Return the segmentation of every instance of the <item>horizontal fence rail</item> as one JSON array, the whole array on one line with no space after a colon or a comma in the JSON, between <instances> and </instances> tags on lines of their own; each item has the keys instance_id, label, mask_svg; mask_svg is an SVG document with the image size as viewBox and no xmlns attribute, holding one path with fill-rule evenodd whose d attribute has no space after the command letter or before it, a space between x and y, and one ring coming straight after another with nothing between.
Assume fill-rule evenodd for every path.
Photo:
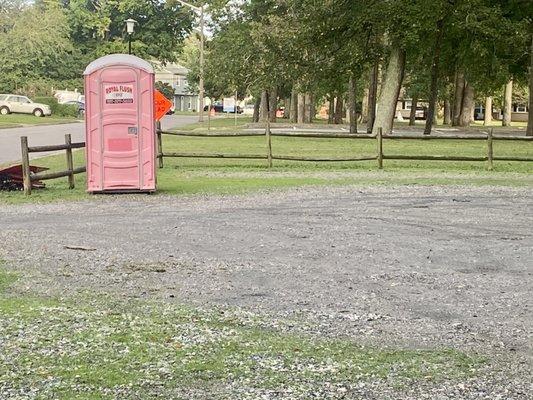
<instances>
[{"instance_id":1,"label":"horizontal fence rail","mask_svg":"<svg viewBox=\"0 0 533 400\"><path fill-rule=\"evenodd\" d=\"M74 189L75 185L74 175L85 172L87 171L85 166L74 168L73 162L72 149L84 148L86 143L82 142L72 143L70 134L65 134L65 144L38 146L28 146L28 139L25 135L21 137L22 165L24 194L31 195L32 186L32 182L37 181L53 179L64 177L68 177L69 189ZM60 151L65 149L66 155L66 159L67 169L65 170L54 172L47 172L31 173L30 168L29 154L32 153L56 151Z\"/></svg>"},{"instance_id":2,"label":"horizontal fence rail","mask_svg":"<svg viewBox=\"0 0 533 400\"><path fill-rule=\"evenodd\" d=\"M352 162L377 160L378 168L383 169L383 160L451 161L487 162L487 169L492 170L494 161L504 161L533 162L533 157L523 157L493 156L493 141L516 141L533 142L533 137L528 136L494 135L492 128L487 134L461 135L454 135L448 134L436 136L432 135L394 134L382 135L382 128L375 134L327 133L317 131L297 132L272 132L268 125L264 132L258 132L206 133L183 131L164 131L159 128L157 131L158 143L157 157L159 162L159 167L163 168L163 159L167 157L198 158L241 159L248 159L267 160L270 168L273 160L316 162ZM359 140L364 139L376 141L376 155L370 156L332 158L328 157L306 157L272 154L271 137L309 138L326 139L348 139ZM266 155L236 154L180 153L164 153L162 143L162 135L167 135L184 137L215 138L262 137L267 138ZM487 145L487 155L478 157L469 156L423 155L405 155L383 154L383 140L464 140L485 141Z\"/></svg>"}]
</instances>

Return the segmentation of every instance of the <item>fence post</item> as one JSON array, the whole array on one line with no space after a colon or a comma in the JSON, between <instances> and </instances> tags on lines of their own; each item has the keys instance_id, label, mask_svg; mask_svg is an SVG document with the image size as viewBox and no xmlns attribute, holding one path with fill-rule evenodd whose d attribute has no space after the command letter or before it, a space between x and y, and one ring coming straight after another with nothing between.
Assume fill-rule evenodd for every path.
<instances>
[{"instance_id":1,"label":"fence post","mask_svg":"<svg viewBox=\"0 0 533 400\"><path fill-rule=\"evenodd\" d=\"M377 137L377 157L378 167L379 169L383 169L383 135L382 128L380 127L377 132L376 139Z\"/></svg>"},{"instance_id":2,"label":"fence post","mask_svg":"<svg viewBox=\"0 0 533 400\"><path fill-rule=\"evenodd\" d=\"M27 136L22 136L21 139L22 161L23 185L25 195L31 195L31 184L30 169L29 160L28 141Z\"/></svg>"},{"instance_id":3,"label":"fence post","mask_svg":"<svg viewBox=\"0 0 533 400\"><path fill-rule=\"evenodd\" d=\"M487 159L488 163L487 168L490 171L494 170L493 169L493 128L492 128L488 131L487 140Z\"/></svg>"},{"instance_id":4,"label":"fence post","mask_svg":"<svg viewBox=\"0 0 533 400\"><path fill-rule=\"evenodd\" d=\"M65 134L65 143L67 146L66 150L66 154L67 170L69 171L68 180L69 185L69 189L74 189L75 185L73 160L71 143L71 135L69 134Z\"/></svg>"},{"instance_id":5,"label":"fence post","mask_svg":"<svg viewBox=\"0 0 533 400\"><path fill-rule=\"evenodd\" d=\"M272 160L272 151L271 134L269 117L267 115L266 124L266 128L265 132L267 143L267 154L268 168L272 168L273 165Z\"/></svg>"},{"instance_id":6,"label":"fence post","mask_svg":"<svg viewBox=\"0 0 533 400\"><path fill-rule=\"evenodd\" d=\"M160 169L163 168L163 154L162 143L161 122L157 121L156 127L157 143L157 152L158 166Z\"/></svg>"}]
</instances>

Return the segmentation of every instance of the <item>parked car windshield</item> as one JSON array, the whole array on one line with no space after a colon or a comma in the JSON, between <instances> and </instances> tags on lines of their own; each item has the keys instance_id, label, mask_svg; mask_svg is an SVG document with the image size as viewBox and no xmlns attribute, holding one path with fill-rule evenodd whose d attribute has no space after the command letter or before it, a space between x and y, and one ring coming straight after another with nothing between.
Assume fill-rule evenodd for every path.
<instances>
[{"instance_id":1,"label":"parked car windshield","mask_svg":"<svg viewBox=\"0 0 533 400\"><path fill-rule=\"evenodd\" d=\"M6 95L0 95L0 101L4 101L6 100L8 96Z\"/></svg>"}]
</instances>

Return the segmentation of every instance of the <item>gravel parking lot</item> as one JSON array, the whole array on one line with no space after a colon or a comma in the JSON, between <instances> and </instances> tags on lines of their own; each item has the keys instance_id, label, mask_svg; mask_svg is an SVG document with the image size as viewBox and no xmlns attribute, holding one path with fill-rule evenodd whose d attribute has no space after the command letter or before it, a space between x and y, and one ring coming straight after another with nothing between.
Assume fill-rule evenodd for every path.
<instances>
[{"instance_id":1,"label":"gravel parking lot","mask_svg":"<svg viewBox=\"0 0 533 400\"><path fill-rule=\"evenodd\" d=\"M3 206L0 210L0 255L11 269L21 271L26 278L23 283L39 294L74 295L80 291L109 292L122 297L145 298L196 305L205 309L213 305L240 308L281 319L306 322L290 328L321 336L348 337L363 344L409 348L451 348L488 355L491 373L453 394L415 395L411 398L532 399L532 358L533 190L528 188L398 186L394 187L305 188L261 193L252 195L184 198L146 195L99 196L90 202Z\"/></svg>"}]
</instances>

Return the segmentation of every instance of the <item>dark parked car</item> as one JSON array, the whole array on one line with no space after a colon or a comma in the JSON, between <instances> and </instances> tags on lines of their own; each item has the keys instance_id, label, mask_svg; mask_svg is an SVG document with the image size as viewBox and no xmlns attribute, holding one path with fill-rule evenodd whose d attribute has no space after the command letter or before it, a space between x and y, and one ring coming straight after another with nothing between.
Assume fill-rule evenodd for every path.
<instances>
[{"instance_id":1,"label":"dark parked car","mask_svg":"<svg viewBox=\"0 0 533 400\"><path fill-rule=\"evenodd\" d=\"M215 113L222 113L224 112L223 105L219 104L216 104L211 106L215 111ZM243 113L243 109L239 106L237 106L237 112L238 114L242 114ZM209 106L205 106L204 109L204 111L209 111ZM233 110L229 112L231 113L235 113L235 108L233 108Z\"/></svg>"},{"instance_id":2,"label":"dark parked car","mask_svg":"<svg viewBox=\"0 0 533 400\"><path fill-rule=\"evenodd\" d=\"M72 100L74 101L68 101L62 104L69 105L73 105L78 107L78 114L81 118L82 117L85 115L85 103L80 101Z\"/></svg>"}]
</instances>

